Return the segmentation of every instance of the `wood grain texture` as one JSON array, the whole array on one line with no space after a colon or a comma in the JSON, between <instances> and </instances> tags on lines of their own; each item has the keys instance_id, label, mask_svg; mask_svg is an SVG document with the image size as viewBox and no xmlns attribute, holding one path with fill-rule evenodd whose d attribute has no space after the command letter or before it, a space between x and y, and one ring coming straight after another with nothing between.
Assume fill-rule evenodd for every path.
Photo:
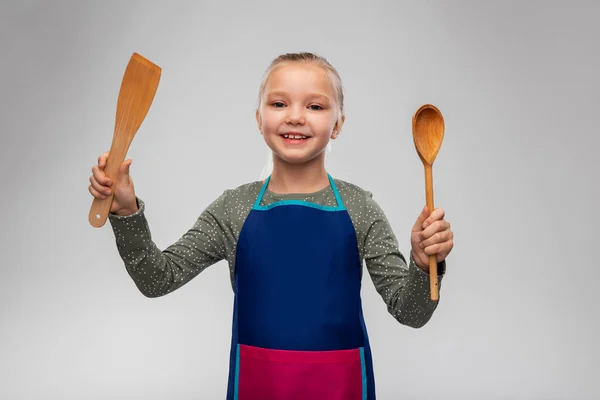
<instances>
[{"instance_id":1,"label":"wood grain texture","mask_svg":"<svg viewBox=\"0 0 600 400\"><path fill-rule=\"evenodd\" d=\"M433 179L432 167L443 140L445 127L443 117L440 111L434 106L430 104L425 104L416 111L413 117L412 126L414 143L418 154L424 166L425 176L426 198L426 204L429 210L434 210ZM439 292L437 268L437 255L429 255L429 268L431 299L435 301L439 300Z\"/></svg>"},{"instance_id":2,"label":"wood grain texture","mask_svg":"<svg viewBox=\"0 0 600 400\"><path fill-rule=\"evenodd\" d=\"M161 76L161 68L137 53L133 53L127 66L122 80L117 103L115 126L111 147L104 171L113 182L117 180L119 167L124 160L133 139L146 116L153 101ZM98 228L104 225L108 217L113 199L112 194L105 199L94 199L90 211L88 219L91 225Z\"/></svg>"}]
</instances>

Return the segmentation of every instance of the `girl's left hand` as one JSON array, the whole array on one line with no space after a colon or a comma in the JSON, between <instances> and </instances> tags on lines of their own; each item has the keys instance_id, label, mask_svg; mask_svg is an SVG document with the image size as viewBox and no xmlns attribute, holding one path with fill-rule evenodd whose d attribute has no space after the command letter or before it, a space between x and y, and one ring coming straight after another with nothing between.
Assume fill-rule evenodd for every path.
<instances>
[{"instance_id":1,"label":"girl's left hand","mask_svg":"<svg viewBox=\"0 0 600 400\"><path fill-rule=\"evenodd\" d=\"M415 261L420 268L427 272L429 271L429 254L436 254L438 263L444 260L453 248L453 233L450 229L450 223L444 219L444 210L440 208L435 208L431 214L426 206L417 219L412 229L411 236L412 255Z\"/></svg>"}]
</instances>

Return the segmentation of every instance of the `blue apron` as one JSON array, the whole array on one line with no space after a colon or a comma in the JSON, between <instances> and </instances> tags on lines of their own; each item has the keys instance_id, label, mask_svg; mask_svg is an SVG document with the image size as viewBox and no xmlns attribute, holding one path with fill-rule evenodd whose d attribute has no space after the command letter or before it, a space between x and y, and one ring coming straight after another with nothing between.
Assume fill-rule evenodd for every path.
<instances>
[{"instance_id":1,"label":"blue apron","mask_svg":"<svg viewBox=\"0 0 600 400\"><path fill-rule=\"evenodd\" d=\"M337 203L334 207L293 200L282 200L267 206L259 205L270 180L267 178L243 226L238 239L234 278L234 305L230 365L227 395L227 400L376 400L371 353L360 298L362 269L354 226L343 204L333 179L328 175Z\"/></svg>"}]
</instances>

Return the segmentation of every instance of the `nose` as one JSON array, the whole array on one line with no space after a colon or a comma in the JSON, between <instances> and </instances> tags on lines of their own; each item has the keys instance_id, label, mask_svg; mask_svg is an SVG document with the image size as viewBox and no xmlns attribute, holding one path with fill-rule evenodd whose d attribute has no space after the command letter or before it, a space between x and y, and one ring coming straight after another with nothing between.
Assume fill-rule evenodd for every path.
<instances>
[{"instance_id":1,"label":"nose","mask_svg":"<svg viewBox=\"0 0 600 400\"><path fill-rule=\"evenodd\" d=\"M302 125L306 122L305 121L303 110L304 110L303 107L289 107L288 110L286 117L286 123L296 125Z\"/></svg>"}]
</instances>

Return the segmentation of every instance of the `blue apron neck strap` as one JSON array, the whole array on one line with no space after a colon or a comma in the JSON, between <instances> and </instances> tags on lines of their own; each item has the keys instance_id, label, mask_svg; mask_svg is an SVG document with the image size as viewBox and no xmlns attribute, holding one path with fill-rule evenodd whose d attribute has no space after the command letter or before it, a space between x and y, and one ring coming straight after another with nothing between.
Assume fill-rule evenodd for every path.
<instances>
[{"instance_id":1,"label":"blue apron neck strap","mask_svg":"<svg viewBox=\"0 0 600 400\"><path fill-rule=\"evenodd\" d=\"M343 207L343 204L341 198L334 180L329 173L327 175L337 203L337 207ZM271 176L268 176L263 185L258 195L253 208L259 207L265 192L267 188L271 178Z\"/></svg>"},{"instance_id":2,"label":"blue apron neck strap","mask_svg":"<svg viewBox=\"0 0 600 400\"><path fill-rule=\"evenodd\" d=\"M258 195L254 205L253 207L255 210L258 206L259 207L265 192L267 188L269 182L271 178L270 174L265 181Z\"/></svg>"},{"instance_id":3,"label":"blue apron neck strap","mask_svg":"<svg viewBox=\"0 0 600 400\"><path fill-rule=\"evenodd\" d=\"M340 208L344 206L343 205L340 194L339 193L336 185L333 178L328 173L328 178L330 183L336 200L337 206L338 207Z\"/></svg>"}]
</instances>

